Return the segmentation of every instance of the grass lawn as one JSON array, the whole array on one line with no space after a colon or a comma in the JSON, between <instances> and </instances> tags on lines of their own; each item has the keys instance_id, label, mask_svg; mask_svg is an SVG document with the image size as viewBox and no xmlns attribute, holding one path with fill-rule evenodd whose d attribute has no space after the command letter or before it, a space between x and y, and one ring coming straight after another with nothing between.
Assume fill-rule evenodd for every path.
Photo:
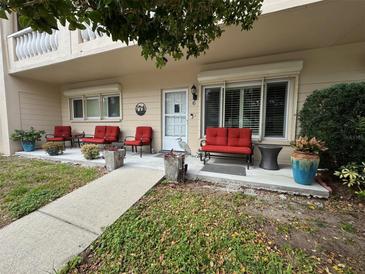
<instances>
[{"instance_id":1,"label":"grass lawn","mask_svg":"<svg viewBox=\"0 0 365 274\"><path fill-rule=\"evenodd\" d=\"M341 205L339 210L334 211L330 201L324 201L292 196L281 197L277 194L264 192L255 197L234 193L223 192L201 183L192 183L183 185L161 184L154 188L104 232L87 250L72 260L59 273L355 273L364 270L363 254L365 249L365 240L359 229L364 229L360 219L365 216L364 212L357 213L356 217L351 217L346 206Z\"/></svg>"},{"instance_id":2,"label":"grass lawn","mask_svg":"<svg viewBox=\"0 0 365 274\"><path fill-rule=\"evenodd\" d=\"M101 176L102 170L95 168L87 168L66 164L30 159L15 157L8 157L0 156L0 228L6 225L14 220L26 215L48 203Z\"/></svg>"}]
</instances>

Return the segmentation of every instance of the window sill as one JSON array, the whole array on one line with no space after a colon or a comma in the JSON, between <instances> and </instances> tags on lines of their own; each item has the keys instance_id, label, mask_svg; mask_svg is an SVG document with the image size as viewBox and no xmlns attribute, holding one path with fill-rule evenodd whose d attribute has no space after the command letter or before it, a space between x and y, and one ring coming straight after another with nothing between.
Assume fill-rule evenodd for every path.
<instances>
[{"instance_id":1,"label":"window sill","mask_svg":"<svg viewBox=\"0 0 365 274\"><path fill-rule=\"evenodd\" d=\"M71 120L71 123L114 123L121 122L122 119L105 119L101 120L100 119L96 120Z\"/></svg>"}]
</instances>

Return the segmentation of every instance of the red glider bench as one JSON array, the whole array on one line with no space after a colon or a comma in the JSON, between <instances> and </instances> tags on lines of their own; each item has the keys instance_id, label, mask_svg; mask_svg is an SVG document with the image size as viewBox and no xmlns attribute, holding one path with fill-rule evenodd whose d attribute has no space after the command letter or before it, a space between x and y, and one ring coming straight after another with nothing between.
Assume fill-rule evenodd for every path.
<instances>
[{"instance_id":1,"label":"red glider bench","mask_svg":"<svg viewBox=\"0 0 365 274\"><path fill-rule=\"evenodd\" d=\"M120 134L120 128L117 126L96 126L94 135L90 137L86 137L81 139L82 143L101 144L110 144L113 142L118 142Z\"/></svg>"},{"instance_id":2,"label":"red glider bench","mask_svg":"<svg viewBox=\"0 0 365 274\"><path fill-rule=\"evenodd\" d=\"M250 163L252 160L253 151L252 140L252 130L249 128L206 128L206 139L201 142L200 155L200 160L206 163L207 157L209 160L211 156L221 157L225 154L243 155L246 157L247 167L249 170ZM220 153L217 155L212 153Z\"/></svg>"}]
</instances>

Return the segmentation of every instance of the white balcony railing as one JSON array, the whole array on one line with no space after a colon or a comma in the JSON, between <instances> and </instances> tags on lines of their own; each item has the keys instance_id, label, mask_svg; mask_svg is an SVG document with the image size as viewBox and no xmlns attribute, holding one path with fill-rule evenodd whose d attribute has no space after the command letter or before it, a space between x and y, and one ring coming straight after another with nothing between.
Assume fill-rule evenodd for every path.
<instances>
[{"instance_id":1,"label":"white balcony railing","mask_svg":"<svg viewBox=\"0 0 365 274\"><path fill-rule=\"evenodd\" d=\"M57 51L59 43L58 38L59 34L59 30L53 30L51 34L44 32L33 31L30 27L14 34L15 44L15 54L17 59L20 60L26 59L46 54L50 52Z\"/></svg>"},{"instance_id":2,"label":"white balcony railing","mask_svg":"<svg viewBox=\"0 0 365 274\"><path fill-rule=\"evenodd\" d=\"M100 33L99 35L98 31L93 31L91 26L86 24L85 23L86 29L82 30L80 30L81 38L82 38L82 42L84 43L88 41L91 41L104 36L103 33Z\"/></svg>"},{"instance_id":3,"label":"white balcony railing","mask_svg":"<svg viewBox=\"0 0 365 274\"><path fill-rule=\"evenodd\" d=\"M91 27L87 25L85 30L70 31L66 25L66 27L59 25L59 30L53 30L51 34L35 31L29 28L10 34L7 38L9 59L9 72L14 73L25 70L57 63L88 55L100 53L114 49L125 47L125 43L111 41L113 40L106 35L100 34L97 31L93 31Z\"/></svg>"}]
</instances>

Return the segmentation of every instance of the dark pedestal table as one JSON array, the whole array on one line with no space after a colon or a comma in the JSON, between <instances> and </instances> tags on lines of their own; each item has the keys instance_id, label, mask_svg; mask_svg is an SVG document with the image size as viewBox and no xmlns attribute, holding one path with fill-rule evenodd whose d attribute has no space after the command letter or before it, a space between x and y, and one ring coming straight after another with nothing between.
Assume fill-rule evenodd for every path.
<instances>
[{"instance_id":1,"label":"dark pedestal table","mask_svg":"<svg viewBox=\"0 0 365 274\"><path fill-rule=\"evenodd\" d=\"M280 170L277 160L278 155L282 149L282 146L274 145L258 145L258 147L261 153L261 161L259 166L264 169L271 170Z\"/></svg>"}]
</instances>

